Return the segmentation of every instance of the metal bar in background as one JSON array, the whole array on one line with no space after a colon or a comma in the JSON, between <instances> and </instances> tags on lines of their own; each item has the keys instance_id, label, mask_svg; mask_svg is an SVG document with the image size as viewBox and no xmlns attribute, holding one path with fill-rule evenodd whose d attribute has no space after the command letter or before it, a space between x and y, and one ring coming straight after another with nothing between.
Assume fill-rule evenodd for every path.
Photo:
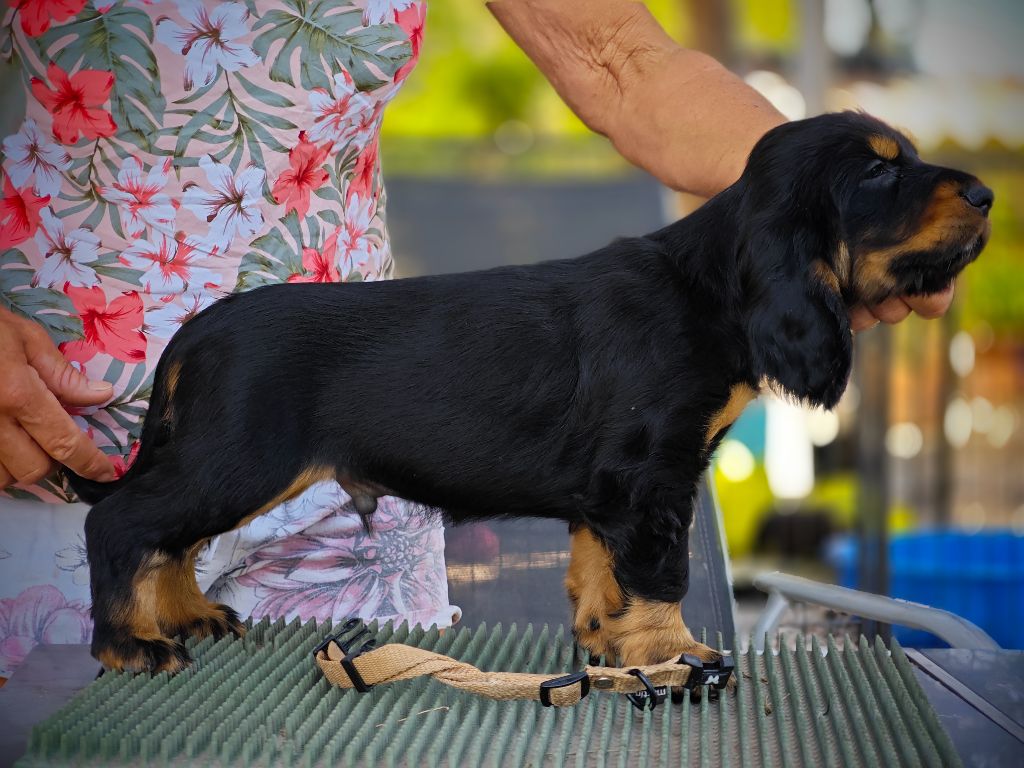
<instances>
[{"instance_id":1,"label":"metal bar in background","mask_svg":"<svg viewBox=\"0 0 1024 768\"><path fill-rule=\"evenodd\" d=\"M800 0L799 4L801 39L797 60L796 85L805 100L807 116L813 116L826 112L826 93L831 80L831 58L825 39L824 29L825 19L824 0Z\"/></svg>"},{"instance_id":2,"label":"metal bar in background","mask_svg":"<svg viewBox=\"0 0 1024 768\"><path fill-rule=\"evenodd\" d=\"M885 442L889 410L889 374L891 355L891 330L883 324L870 331L857 335L854 355L857 384L860 392L857 426L857 460L858 480L857 516L859 588L864 591L887 596L889 587L887 518L889 506L888 465ZM863 633L870 638L879 633L888 643L890 633L888 625L868 619L864 622Z\"/></svg>"},{"instance_id":3,"label":"metal bar in background","mask_svg":"<svg viewBox=\"0 0 1024 768\"><path fill-rule=\"evenodd\" d=\"M790 601L802 602L826 607L852 615L884 621L930 632L956 648L1000 651L998 643L982 629L966 619L948 611L916 603L858 591L778 572L760 574L754 578L755 587L769 594L769 601L753 632L754 647L759 651L764 649L765 636L774 632Z\"/></svg>"},{"instance_id":4,"label":"metal bar in background","mask_svg":"<svg viewBox=\"0 0 1024 768\"><path fill-rule=\"evenodd\" d=\"M688 21L692 31L689 39L685 41L686 45L696 48L713 57L728 68L734 68L737 62L736 49L733 39L732 9L730 3L718 2L707 2L707 0L681 0L682 12Z\"/></svg>"},{"instance_id":5,"label":"metal bar in background","mask_svg":"<svg viewBox=\"0 0 1024 768\"><path fill-rule=\"evenodd\" d=\"M937 426L936 434L934 496L933 523L939 526L948 526L952 521L952 504L954 488L954 457L952 448L945 434L944 424L946 410L951 402L956 391L958 382L950 360L950 343L958 327L958 322L955 311L951 310L939 322L940 363L939 368L939 391L935 417Z\"/></svg>"}]
</instances>

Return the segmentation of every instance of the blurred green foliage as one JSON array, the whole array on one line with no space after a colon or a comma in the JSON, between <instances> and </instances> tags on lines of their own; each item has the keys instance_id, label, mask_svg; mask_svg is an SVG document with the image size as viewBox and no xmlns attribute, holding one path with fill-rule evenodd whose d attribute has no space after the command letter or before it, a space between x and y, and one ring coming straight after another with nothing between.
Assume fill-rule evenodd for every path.
<instances>
[{"instance_id":1,"label":"blurred green foliage","mask_svg":"<svg viewBox=\"0 0 1024 768\"><path fill-rule=\"evenodd\" d=\"M558 98L539 71L504 31L480 0L429 0L420 61L393 104L389 107L383 129L385 139L400 137L442 138L477 138L491 136L499 126L509 120L523 121L536 135L585 136L588 130ZM682 3L677 0L651 0L646 4L666 29L677 36L681 29Z\"/></svg>"},{"instance_id":2,"label":"blurred green foliage","mask_svg":"<svg viewBox=\"0 0 1024 768\"><path fill-rule=\"evenodd\" d=\"M717 462L713 462L713 477L716 496L721 508L728 511L723 520L728 549L731 557L741 557L754 554L758 534L771 516L785 513L772 495L763 463L758 462L753 471L747 478L738 481L730 480L720 471ZM856 511L859 482L855 472L847 471L817 478L812 494L799 502L798 509L807 512L816 512L828 517L837 531L852 531L856 523ZM904 504L898 502L890 507L888 518L889 533L895 533L914 528L918 523L916 514Z\"/></svg>"},{"instance_id":3,"label":"blurred green foliage","mask_svg":"<svg viewBox=\"0 0 1024 768\"><path fill-rule=\"evenodd\" d=\"M730 9L737 48L744 51L763 53L791 54L798 45L800 33L800 17L794 5L795 0L731 0Z\"/></svg>"},{"instance_id":4,"label":"blurred green foliage","mask_svg":"<svg viewBox=\"0 0 1024 768\"><path fill-rule=\"evenodd\" d=\"M996 202L991 212L992 234L989 243L977 262L966 270L960 282L960 295L963 325L969 331L987 324L1000 337L1024 340L1024 171L1018 161L1016 170L980 170L979 175L995 192Z\"/></svg>"}]
</instances>

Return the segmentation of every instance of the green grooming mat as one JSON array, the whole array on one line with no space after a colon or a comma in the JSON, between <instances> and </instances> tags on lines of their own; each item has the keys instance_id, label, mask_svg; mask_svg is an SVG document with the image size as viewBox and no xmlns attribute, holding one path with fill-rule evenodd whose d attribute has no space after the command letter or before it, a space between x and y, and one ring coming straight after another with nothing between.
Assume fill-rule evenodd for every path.
<instances>
[{"instance_id":1,"label":"green grooming mat","mask_svg":"<svg viewBox=\"0 0 1024 768\"><path fill-rule=\"evenodd\" d=\"M546 708L530 701L498 702L459 692L427 678L379 686L366 694L334 688L323 679L311 651L331 632L331 624L263 622L252 625L244 641L231 638L188 643L197 664L175 677L106 673L32 733L29 748L18 766L436 766L786 766L931 766L960 764L953 747L922 692L899 645L828 642L825 654L815 638L801 650L759 655L752 651L736 656L736 693L704 694L699 703L665 704L652 711L637 711L623 695L594 691L575 708ZM400 642L434 650L487 670L535 672L557 676L573 669L573 649L562 630L502 627L439 631L370 625L378 634L378 643Z\"/></svg>"}]
</instances>

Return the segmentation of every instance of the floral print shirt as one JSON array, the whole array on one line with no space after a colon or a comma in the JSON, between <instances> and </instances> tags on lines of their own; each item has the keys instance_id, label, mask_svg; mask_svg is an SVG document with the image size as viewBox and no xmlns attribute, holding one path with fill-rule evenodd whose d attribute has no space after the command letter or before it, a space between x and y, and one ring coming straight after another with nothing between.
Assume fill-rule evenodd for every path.
<instances>
[{"instance_id":1,"label":"floral print shirt","mask_svg":"<svg viewBox=\"0 0 1024 768\"><path fill-rule=\"evenodd\" d=\"M2 138L2 198L0 205L0 305L43 324L67 358L91 377L113 383L117 397L103 408L75 411L74 417L123 472L136 450L157 359L180 324L226 293L279 282L374 280L389 277L392 270L377 149L383 108L396 93L417 60L424 21L425 3L397 0L12 0L0 26L0 55L19 64L20 82L3 84L25 91L24 117L16 131ZM50 478L31 489L9 488L8 495L52 501L71 500L68 490Z\"/></svg>"},{"instance_id":2,"label":"floral print shirt","mask_svg":"<svg viewBox=\"0 0 1024 768\"><path fill-rule=\"evenodd\" d=\"M10 0L0 20L0 55L17 75L3 84L4 95L23 94L24 112L0 115L0 161L0 306L41 324L75 367L114 385L115 399L101 408L75 410L72 415L123 472L135 456L157 359L180 324L227 293L272 283L377 280L392 275L378 149L381 115L417 61L424 22L424 2L397 0ZM323 483L247 525L215 539L198 564L199 583L213 598L230 602L242 615L321 618L353 616L447 626L460 615L448 602L442 525L436 515L398 499L382 498L371 535L337 483ZM0 513L6 533L0 545L0 676L9 675L36 643L88 642L88 574L83 535L85 511L55 479L0 491Z\"/></svg>"}]
</instances>

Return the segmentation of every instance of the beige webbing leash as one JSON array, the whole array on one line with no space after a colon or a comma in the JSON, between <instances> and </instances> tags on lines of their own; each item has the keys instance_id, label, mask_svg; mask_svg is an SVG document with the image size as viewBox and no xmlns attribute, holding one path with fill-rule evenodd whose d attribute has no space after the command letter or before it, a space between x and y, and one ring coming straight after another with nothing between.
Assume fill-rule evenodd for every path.
<instances>
[{"instance_id":1,"label":"beige webbing leash","mask_svg":"<svg viewBox=\"0 0 1024 768\"><path fill-rule=\"evenodd\" d=\"M631 699L636 706L656 706L664 697L668 687L690 688L696 685L712 685L725 688L732 671L732 659L728 657L724 669L718 666L707 668L695 657L683 657L686 663L673 661L627 669L589 666L578 672L558 677L541 674L483 671L472 665L432 651L401 644L389 644L374 649L372 639L353 652L349 651L368 630L364 630L347 642L340 640L340 634L324 641L314 652L316 662L330 683L344 689L354 689L364 692L375 686L429 675L445 685L497 700L536 700L547 706L571 706L583 699L591 689L634 695Z\"/></svg>"}]
</instances>

